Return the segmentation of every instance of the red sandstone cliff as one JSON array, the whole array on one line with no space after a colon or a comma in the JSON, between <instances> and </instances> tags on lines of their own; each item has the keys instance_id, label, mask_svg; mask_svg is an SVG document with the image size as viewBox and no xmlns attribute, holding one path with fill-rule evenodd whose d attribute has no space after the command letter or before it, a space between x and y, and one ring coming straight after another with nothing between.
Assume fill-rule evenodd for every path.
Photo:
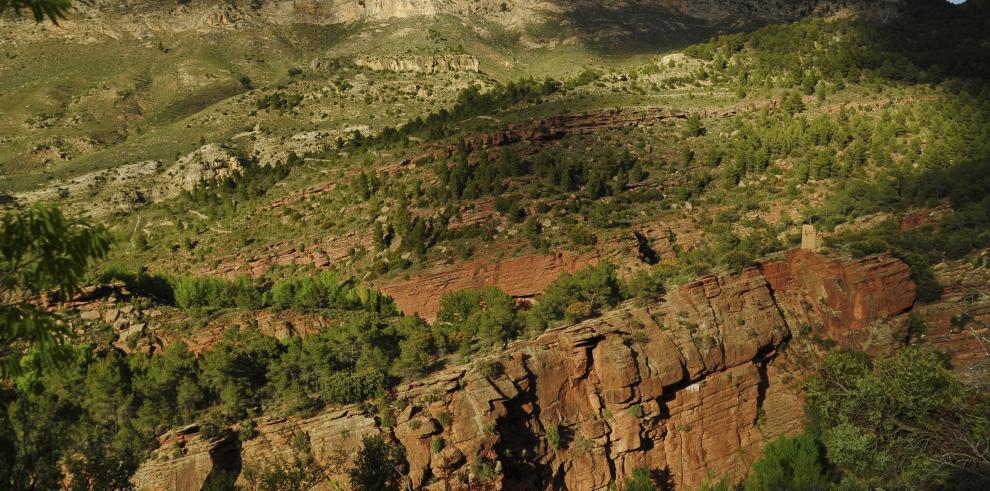
<instances>
[{"instance_id":1,"label":"red sandstone cliff","mask_svg":"<svg viewBox=\"0 0 990 491\"><path fill-rule=\"evenodd\" d=\"M540 293L563 273L572 273L586 266L596 264L602 260L602 254L598 252L579 254L566 252L554 255L531 254L499 262L483 261L473 261L458 265L434 268L411 279L383 285L382 290L393 298L400 309L407 315L417 314L427 320L434 320L439 309L440 300L445 293L472 288L495 286L515 297L531 297Z\"/></svg>"},{"instance_id":2,"label":"red sandstone cliff","mask_svg":"<svg viewBox=\"0 0 990 491\"><path fill-rule=\"evenodd\" d=\"M309 419L268 419L259 424L259 435L241 444L231 437L205 441L191 430L166 435L157 454L140 468L133 481L138 490L197 490L212 471L253 467L287 450L286 440L293 431L307 432L319 458L353 454L363 434L380 433L405 447L409 462L408 483L412 488L457 489L479 478L471 474L472 464L482 459L495 465L495 486L504 489L604 489L639 466L666 470L678 486L694 487L713 474L741 478L768 439L801 430L803 410L797 383L804 373L784 348L788 340L822 332L854 346L884 347L877 339L900 339L904 314L915 300L909 270L903 263L884 256L855 261L830 260L807 252L793 252L781 259L736 275L708 276L673 290L667 297L647 305L628 304L598 319L547 331L533 340L516 342L492 358L443 370L430 378L396 388L396 400L408 403L392 405L395 425L389 428L356 407L330 408ZM555 425L561 438L558 448L548 446L546 432ZM433 438L442 438L445 446L438 453L430 451ZM797 323L812 325L806 334Z\"/></svg>"},{"instance_id":3,"label":"red sandstone cliff","mask_svg":"<svg viewBox=\"0 0 990 491\"><path fill-rule=\"evenodd\" d=\"M990 377L990 290L990 268L975 266L968 261L962 260L938 265L935 269L936 277L944 289L943 297L933 304L918 306L912 312L922 323L925 332L920 334L922 340L948 355L949 361L956 371L985 386Z\"/></svg>"},{"instance_id":4,"label":"red sandstone cliff","mask_svg":"<svg viewBox=\"0 0 990 491\"><path fill-rule=\"evenodd\" d=\"M788 252L782 260L764 263L759 267L772 288L789 326L838 341L844 347L853 348L873 354L888 353L907 342L909 317L906 313L915 302L915 286L911 280L911 273L904 263L889 256L876 256L853 262L829 258L805 251Z\"/></svg>"}]
</instances>

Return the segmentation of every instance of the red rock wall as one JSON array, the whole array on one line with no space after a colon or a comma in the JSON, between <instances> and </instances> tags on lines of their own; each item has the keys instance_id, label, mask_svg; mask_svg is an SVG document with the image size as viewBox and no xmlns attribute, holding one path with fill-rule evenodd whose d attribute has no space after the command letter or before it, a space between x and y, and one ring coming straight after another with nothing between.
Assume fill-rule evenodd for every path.
<instances>
[{"instance_id":1,"label":"red rock wall","mask_svg":"<svg viewBox=\"0 0 990 491\"><path fill-rule=\"evenodd\" d=\"M760 268L775 293L775 297L789 324L796 329L836 340L844 347L854 348L874 354L888 353L907 342L908 313L915 301L915 286L911 280L911 270L902 262L889 256L875 256L855 261L833 259L806 251L797 250L786 253L781 260L762 264Z\"/></svg>"},{"instance_id":2,"label":"red rock wall","mask_svg":"<svg viewBox=\"0 0 990 491\"><path fill-rule=\"evenodd\" d=\"M440 300L445 293L466 289L494 286L515 297L530 297L538 294L563 273L572 273L586 266L596 264L604 257L598 252L579 254L565 252L554 255L528 255L499 262L482 260L432 269L408 280L384 285L380 288L392 297L402 312L408 315L417 314L428 321L434 319L439 309Z\"/></svg>"},{"instance_id":3,"label":"red rock wall","mask_svg":"<svg viewBox=\"0 0 990 491\"><path fill-rule=\"evenodd\" d=\"M793 323L810 321L820 314L822 332L839 332L844 321L854 330L849 342L862 342L861 332L877 325L898 328L904 310L913 302L913 289L904 264L883 256L845 263L796 252L779 261L735 275L708 276L675 289L663 299L642 307L631 303L598 319L547 331L533 340L513 343L498 354L466 366L452 366L431 377L396 388L395 426L384 427L356 407L330 409L310 419L276 419L261 421L259 435L239 446L230 437L207 442L186 435L185 454L176 453L167 436L157 454L142 466L133 481L140 490L174 489L193 490L215 469L251 467L284 452L289 431L305 431L320 453L321 458L355 453L363 434L380 433L405 447L409 464L407 485L416 489L457 489L482 487L471 466L482 459L494 465L493 489L605 489L640 466L666 471L679 488L694 488L713 475L741 479L767 440L802 429L803 407L798 383L804 374L792 356L779 351L786 340L802 336ZM555 426L560 436L556 449L548 443L547 431ZM520 264L520 272L546 267L546 263ZM497 271L467 276L471 278L499 278ZM435 453L430 447L434 438L443 440L443 448Z\"/></svg>"},{"instance_id":4,"label":"red rock wall","mask_svg":"<svg viewBox=\"0 0 990 491\"><path fill-rule=\"evenodd\" d=\"M916 307L912 313L924 324L925 332L916 334L920 342L926 343L947 354L951 365L960 373L985 383L990 379L990 290L990 271L985 267L977 267L968 261L962 260L939 265L935 269L936 278L943 287L944 291L941 299L934 303Z\"/></svg>"}]
</instances>

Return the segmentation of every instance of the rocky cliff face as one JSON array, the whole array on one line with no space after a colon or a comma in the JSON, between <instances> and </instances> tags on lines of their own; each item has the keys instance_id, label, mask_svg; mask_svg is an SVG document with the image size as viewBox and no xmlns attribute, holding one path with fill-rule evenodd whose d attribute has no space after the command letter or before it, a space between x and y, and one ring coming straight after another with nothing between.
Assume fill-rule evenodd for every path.
<instances>
[{"instance_id":1,"label":"rocky cliff face","mask_svg":"<svg viewBox=\"0 0 990 491\"><path fill-rule=\"evenodd\" d=\"M787 255L784 260L765 263L760 268L774 292L788 325L808 333L838 341L841 345L876 355L889 353L907 341L910 319L907 313L915 300L915 286L911 280L911 271L900 261L888 256L877 256L853 262L831 259L805 251L796 251Z\"/></svg>"},{"instance_id":2,"label":"rocky cliff face","mask_svg":"<svg viewBox=\"0 0 990 491\"><path fill-rule=\"evenodd\" d=\"M540 293L563 273L572 273L586 266L597 264L603 257L597 252L582 254L563 252L555 255L533 254L498 262L474 261L454 266L442 266L423 273L410 279L383 285L382 290L390 295L401 310L409 315L417 314L430 322L435 318L440 306L440 300L445 293L472 288L478 289L488 286L498 287L513 297L521 298L532 297Z\"/></svg>"},{"instance_id":3,"label":"rocky cliff face","mask_svg":"<svg viewBox=\"0 0 990 491\"><path fill-rule=\"evenodd\" d=\"M408 457L408 486L419 489L458 489L488 478L496 489L605 489L640 465L663 471L679 486L696 487L711 475L741 478L766 442L779 435L797 432L801 429L803 412L798 382L804 373L785 345L810 334L794 324L828 309L850 309L851 314L838 312L820 325L827 333L849 316L855 326L894 326L914 299L907 266L887 256L843 263L796 250L779 260L736 274L705 277L676 289L662 299L645 305L628 304L597 319L547 331L534 339L511 344L496 356L443 370L432 377L397 387L391 418L373 417L356 407L332 408L308 419L267 419L258 426L259 435L241 444L234 436L205 440L191 429L165 435L156 454L140 468L133 481L138 490L198 490L211 473L257 466L287 450L287 437L298 430L307 433L319 459L330 461L353 454L364 434L379 433L404 447ZM479 463L488 464L493 473L478 475Z\"/></svg>"},{"instance_id":4,"label":"rocky cliff face","mask_svg":"<svg viewBox=\"0 0 990 491\"><path fill-rule=\"evenodd\" d=\"M990 282L990 270L985 266L978 266L966 261L955 261L938 265L935 269L936 278L945 290L939 302L918 307L911 313L923 323L924 332L920 334L926 342L948 355L949 361L958 372L983 385L990 379L990 293L986 290Z\"/></svg>"}]
</instances>

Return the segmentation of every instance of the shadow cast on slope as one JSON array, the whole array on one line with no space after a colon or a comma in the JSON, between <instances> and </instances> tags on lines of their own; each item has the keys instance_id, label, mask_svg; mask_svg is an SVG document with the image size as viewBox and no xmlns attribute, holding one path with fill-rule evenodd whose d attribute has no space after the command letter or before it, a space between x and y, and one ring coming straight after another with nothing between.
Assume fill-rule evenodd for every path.
<instances>
[{"instance_id":1,"label":"shadow cast on slope","mask_svg":"<svg viewBox=\"0 0 990 491\"><path fill-rule=\"evenodd\" d=\"M600 55L611 56L646 54L675 50L706 40L718 35L747 30L760 26L754 22L744 21L741 17L731 18L721 21L711 21L688 16L648 1L640 0L620 3L600 2L579 3L566 8L561 24L570 28L581 38L585 45Z\"/></svg>"}]
</instances>

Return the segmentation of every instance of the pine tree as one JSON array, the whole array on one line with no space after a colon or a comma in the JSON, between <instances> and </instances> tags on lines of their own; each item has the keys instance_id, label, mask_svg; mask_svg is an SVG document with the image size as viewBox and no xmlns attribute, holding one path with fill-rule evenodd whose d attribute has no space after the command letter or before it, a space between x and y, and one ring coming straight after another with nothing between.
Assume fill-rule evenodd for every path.
<instances>
[{"instance_id":1,"label":"pine tree","mask_svg":"<svg viewBox=\"0 0 990 491\"><path fill-rule=\"evenodd\" d=\"M701 136L705 134L705 130L702 124L700 116L696 113L692 113L687 119L684 131L684 136L688 138L691 137Z\"/></svg>"}]
</instances>

